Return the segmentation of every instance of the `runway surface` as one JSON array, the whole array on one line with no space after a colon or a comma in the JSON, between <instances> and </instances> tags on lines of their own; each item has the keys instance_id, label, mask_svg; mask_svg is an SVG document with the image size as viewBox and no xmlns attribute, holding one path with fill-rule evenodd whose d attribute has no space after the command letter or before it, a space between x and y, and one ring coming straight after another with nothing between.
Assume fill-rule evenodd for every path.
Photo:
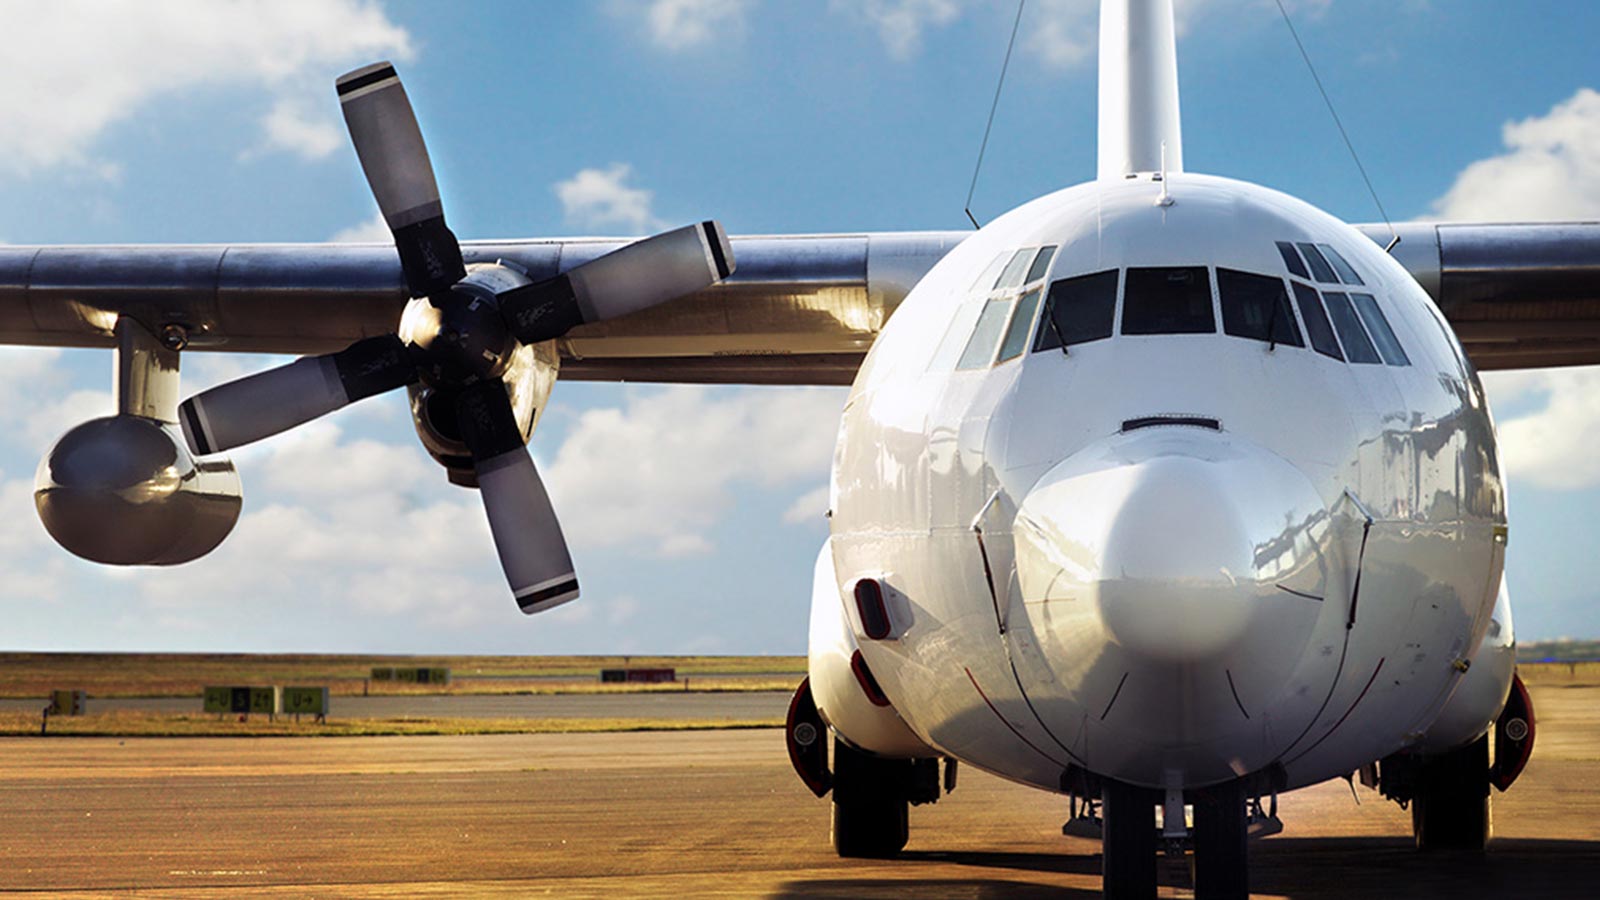
<instances>
[{"instance_id":1,"label":"runway surface","mask_svg":"<svg viewBox=\"0 0 1600 900\"><path fill-rule=\"evenodd\" d=\"M511 718L661 718L741 720L783 718L792 694L788 692L660 692L581 694L489 695L459 695L335 696L330 699L331 716L354 718ZM90 712L124 709L155 712L201 712L202 705L199 697L89 699ZM39 711L44 700L0 700L0 710Z\"/></svg>"},{"instance_id":2,"label":"runway surface","mask_svg":"<svg viewBox=\"0 0 1600 900\"><path fill-rule=\"evenodd\" d=\"M789 770L779 730L456 737L213 739L16 738L0 740L0 889L66 896L305 896L384 897L502 896L617 897L1033 898L1098 896L1098 845L1060 836L1067 801L964 768L956 793L912 812L912 840L904 857L886 862L841 861L828 850L828 802L812 797ZM1496 840L1488 856L1420 856L1410 849L1409 815L1362 788L1360 807L1343 781L1288 795L1280 801L1286 832L1253 845L1252 883L1262 897L1589 897L1600 869L1600 688L1535 688L1539 747L1521 782L1495 800ZM1186 871L1165 869L1163 896L1188 896Z\"/></svg>"}]
</instances>

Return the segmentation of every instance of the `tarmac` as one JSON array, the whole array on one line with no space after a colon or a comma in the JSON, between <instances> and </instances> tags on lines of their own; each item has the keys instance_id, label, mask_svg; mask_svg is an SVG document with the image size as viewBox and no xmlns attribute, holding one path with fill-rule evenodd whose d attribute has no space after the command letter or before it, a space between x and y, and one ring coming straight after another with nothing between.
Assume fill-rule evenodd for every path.
<instances>
[{"instance_id":1,"label":"tarmac","mask_svg":"<svg viewBox=\"0 0 1600 900\"><path fill-rule=\"evenodd\" d=\"M889 861L839 860L828 847L828 801L814 798L790 771L779 729L764 730L451 737L299 738L12 738L0 740L0 889L72 897L163 896L511 897L1066 898L1099 896L1098 843L1061 836L1067 801L964 768L956 791L933 805L912 809L912 840L903 856ZM1539 732L1533 762L1511 792L1495 795L1495 839L1487 855L1423 855L1411 848L1409 814L1370 791L1335 781L1280 798L1285 833L1252 844L1251 879L1257 897L1545 898L1594 896L1600 869L1600 687L1534 687ZM1162 864L1162 896L1190 897L1186 865Z\"/></svg>"}]
</instances>

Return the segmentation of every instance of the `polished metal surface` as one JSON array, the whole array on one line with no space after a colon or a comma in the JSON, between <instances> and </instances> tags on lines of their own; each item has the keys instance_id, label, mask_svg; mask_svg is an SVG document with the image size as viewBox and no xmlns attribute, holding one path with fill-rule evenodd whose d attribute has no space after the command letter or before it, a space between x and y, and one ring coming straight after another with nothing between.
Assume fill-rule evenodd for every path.
<instances>
[{"instance_id":1,"label":"polished metal surface","mask_svg":"<svg viewBox=\"0 0 1600 900\"><path fill-rule=\"evenodd\" d=\"M221 543L237 521L242 504L239 479L227 458L193 459L172 426L150 418L120 415L91 420L68 431L46 454L35 476L35 508L50 535L62 546L80 557L96 562L125 565L172 565L201 557Z\"/></svg>"},{"instance_id":2,"label":"polished metal surface","mask_svg":"<svg viewBox=\"0 0 1600 900\"><path fill-rule=\"evenodd\" d=\"M1409 223L1396 227L1402 238L1393 254L1434 298L1477 367L1484 370L1515 368L1600 364L1600 223L1498 224ZM1357 226L1381 246L1390 241L1389 227L1382 225Z\"/></svg>"},{"instance_id":3,"label":"polished metal surface","mask_svg":"<svg viewBox=\"0 0 1600 900\"><path fill-rule=\"evenodd\" d=\"M138 322L130 318L119 318L115 328L117 347L114 391L117 401L117 411L121 414L155 419L167 423L175 423L179 392L179 352L165 346L158 337Z\"/></svg>"},{"instance_id":4,"label":"polished metal surface","mask_svg":"<svg viewBox=\"0 0 1600 900\"><path fill-rule=\"evenodd\" d=\"M318 353L340 349L357 339L392 332L407 300L398 261L390 245L261 245L0 247L0 343L112 347L118 316L135 319L157 334L167 324L184 325L191 349L255 352ZM733 238L737 269L727 281L688 297L612 321L579 327L559 342L564 378L668 380L681 370L689 381L840 383L852 372L906 292L945 253L967 236L963 231ZM617 248L623 240L582 239L468 242L462 248L468 263L505 260L527 271L532 280L548 278Z\"/></svg>"},{"instance_id":5,"label":"polished metal surface","mask_svg":"<svg viewBox=\"0 0 1600 900\"><path fill-rule=\"evenodd\" d=\"M118 316L133 318L157 333L167 324L185 325L191 349L319 354L392 330L406 301L398 260L389 244L0 247L0 343L111 347ZM847 235L746 236L731 239L738 268L727 281L691 296L609 322L579 327L559 342L564 379L844 385L908 290L968 232L891 232ZM1409 223L1396 226L1403 239L1393 253L1443 309L1479 369L1600 363L1600 224L1481 225ZM622 246L615 238L464 242L467 262L511 261L539 281ZM1391 238L1387 225L1362 225L1361 230L1381 245Z\"/></svg>"}]
</instances>

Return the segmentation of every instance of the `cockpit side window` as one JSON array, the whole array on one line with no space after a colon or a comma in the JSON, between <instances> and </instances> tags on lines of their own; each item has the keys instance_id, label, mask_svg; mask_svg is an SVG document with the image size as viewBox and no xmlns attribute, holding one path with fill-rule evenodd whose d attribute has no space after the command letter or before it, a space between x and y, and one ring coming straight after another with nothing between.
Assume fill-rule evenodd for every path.
<instances>
[{"instance_id":1,"label":"cockpit side window","mask_svg":"<svg viewBox=\"0 0 1600 900\"><path fill-rule=\"evenodd\" d=\"M1215 333L1216 327L1208 275L1205 267L1164 267L1160 268L1131 268L1127 270L1124 293L1122 333L1128 335Z\"/></svg>"},{"instance_id":2,"label":"cockpit side window","mask_svg":"<svg viewBox=\"0 0 1600 900\"><path fill-rule=\"evenodd\" d=\"M1340 283L1339 279L1332 268L1315 245L1311 243L1301 242L1296 245L1304 256L1312 271L1317 282L1335 284Z\"/></svg>"},{"instance_id":3,"label":"cockpit side window","mask_svg":"<svg viewBox=\"0 0 1600 900\"><path fill-rule=\"evenodd\" d=\"M1036 287L1024 294L1018 302L1003 340L998 358L1002 362L1014 358L1022 353L1026 346L1028 338L1032 331L1032 325L1043 288Z\"/></svg>"},{"instance_id":4,"label":"cockpit side window","mask_svg":"<svg viewBox=\"0 0 1600 900\"><path fill-rule=\"evenodd\" d=\"M1218 267L1217 276L1224 332L1230 335L1297 347L1304 346L1282 279Z\"/></svg>"},{"instance_id":5,"label":"cockpit side window","mask_svg":"<svg viewBox=\"0 0 1600 900\"><path fill-rule=\"evenodd\" d=\"M995 289L1002 289L1015 287L1023 283L1022 279L1030 263L1034 257L1035 251L1031 249L1018 250L1013 256L994 285Z\"/></svg>"},{"instance_id":6,"label":"cockpit side window","mask_svg":"<svg viewBox=\"0 0 1600 900\"><path fill-rule=\"evenodd\" d=\"M1298 252L1292 243L1287 241L1277 241L1276 245L1290 273L1299 277L1309 279L1310 275Z\"/></svg>"},{"instance_id":7,"label":"cockpit side window","mask_svg":"<svg viewBox=\"0 0 1600 900\"><path fill-rule=\"evenodd\" d=\"M1313 347L1318 352L1337 360L1343 361L1344 357L1339 347L1332 328L1317 291L1309 286L1296 282L1292 282L1298 305Z\"/></svg>"},{"instance_id":8,"label":"cockpit side window","mask_svg":"<svg viewBox=\"0 0 1600 900\"><path fill-rule=\"evenodd\" d=\"M1112 336L1119 274L1116 269L1055 281L1051 285L1033 348L1035 352L1104 339Z\"/></svg>"},{"instance_id":9,"label":"cockpit side window","mask_svg":"<svg viewBox=\"0 0 1600 900\"><path fill-rule=\"evenodd\" d=\"M987 294L993 287L998 279L1003 267L1012 254L1002 253L997 255L988 267L986 267L972 286L972 292L977 293Z\"/></svg>"},{"instance_id":10,"label":"cockpit side window","mask_svg":"<svg viewBox=\"0 0 1600 900\"><path fill-rule=\"evenodd\" d=\"M1352 306L1347 293L1329 291L1323 294L1330 317L1342 343L1349 362L1361 364L1377 364L1381 360Z\"/></svg>"},{"instance_id":11,"label":"cockpit side window","mask_svg":"<svg viewBox=\"0 0 1600 900\"><path fill-rule=\"evenodd\" d=\"M979 318L974 331L956 366L956 370L967 370L987 367L993 361L996 344L1005 326L1011 305L1010 298L998 298L987 301Z\"/></svg>"},{"instance_id":12,"label":"cockpit side window","mask_svg":"<svg viewBox=\"0 0 1600 900\"><path fill-rule=\"evenodd\" d=\"M1345 284L1361 286L1365 284L1357 272L1339 252L1330 245L1323 243L1316 245L1330 264L1334 267Z\"/></svg>"},{"instance_id":13,"label":"cockpit side window","mask_svg":"<svg viewBox=\"0 0 1600 900\"><path fill-rule=\"evenodd\" d=\"M1056 246L1045 246L1039 250L1027 272L1022 284L1030 284L1043 278L1047 272L1051 261L1056 250Z\"/></svg>"},{"instance_id":14,"label":"cockpit side window","mask_svg":"<svg viewBox=\"0 0 1600 900\"><path fill-rule=\"evenodd\" d=\"M1364 293L1353 293L1351 297L1361 318L1366 325L1385 363L1394 366L1410 366L1410 361L1373 295Z\"/></svg>"}]
</instances>

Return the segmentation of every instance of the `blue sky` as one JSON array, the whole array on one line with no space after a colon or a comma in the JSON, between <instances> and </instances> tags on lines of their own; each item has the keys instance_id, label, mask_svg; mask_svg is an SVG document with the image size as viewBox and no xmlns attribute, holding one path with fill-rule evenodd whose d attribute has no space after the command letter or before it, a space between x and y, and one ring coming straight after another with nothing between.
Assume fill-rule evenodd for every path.
<instances>
[{"instance_id":1,"label":"blue sky","mask_svg":"<svg viewBox=\"0 0 1600 900\"><path fill-rule=\"evenodd\" d=\"M0 3L15 40L0 78L0 240L13 243L324 240L374 234L375 209L339 122L333 77L375 58L395 59L419 112L453 227L462 238L635 233L714 216L735 233L957 228L1015 5L981 0L606 0L590 3L145 3ZM10 561L0 646L18 649L320 650L410 652L804 652L811 565L826 533L820 511L841 391L561 384L533 444L569 531L586 596L559 611L525 620L506 595L475 495L451 488L417 445L399 397L370 400L315 425L235 454L246 489L246 514L228 543L204 561L170 570L108 570L75 560L49 542L31 509L32 472L53 439L73 423L109 411L110 355L101 351L0 350L12 428L0 435L0 552ZM1591 49L1600 9L1585 1L1522 5L1472 0L1297 0L1289 8L1392 217L1488 220L1600 218L1600 78ZM1352 222L1378 217L1271 0L1178 0L1187 168L1249 179L1296 194ZM1489 380L1512 480L1511 583L1522 639L1600 634L1600 565L1592 551L1600 504L1600 371L1502 375ZM1095 172L1095 4L1089 0L1031 0L973 206L981 220ZM194 390L278 360L188 354L185 387Z\"/></svg>"}]
</instances>

